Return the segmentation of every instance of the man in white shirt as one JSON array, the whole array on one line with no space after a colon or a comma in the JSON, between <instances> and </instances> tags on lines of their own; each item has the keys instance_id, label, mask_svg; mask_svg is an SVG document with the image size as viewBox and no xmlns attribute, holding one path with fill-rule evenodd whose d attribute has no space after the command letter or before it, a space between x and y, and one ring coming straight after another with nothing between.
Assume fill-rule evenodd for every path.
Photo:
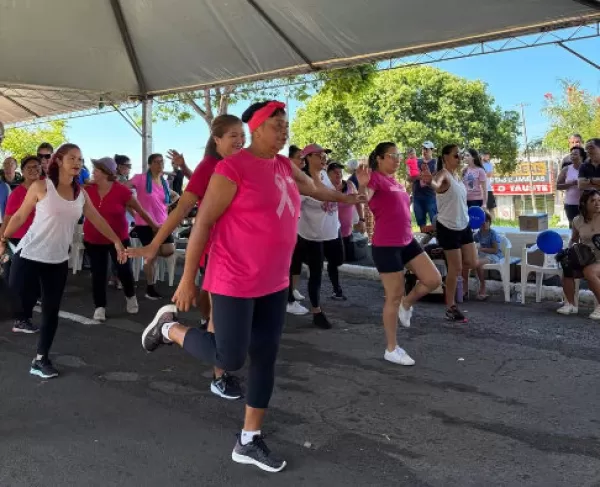
<instances>
[{"instance_id":1,"label":"man in white shirt","mask_svg":"<svg viewBox=\"0 0 600 487\"><path fill-rule=\"evenodd\" d=\"M497 206L496 200L493 191L492 183L493 171L493 164L491 161L491 157L490 152L486 150L481 150L481 156L483 167L485 171L487 180L487 202L486 206L488 211L493 217L494 211Z\"/></svg>"}]
</instances>

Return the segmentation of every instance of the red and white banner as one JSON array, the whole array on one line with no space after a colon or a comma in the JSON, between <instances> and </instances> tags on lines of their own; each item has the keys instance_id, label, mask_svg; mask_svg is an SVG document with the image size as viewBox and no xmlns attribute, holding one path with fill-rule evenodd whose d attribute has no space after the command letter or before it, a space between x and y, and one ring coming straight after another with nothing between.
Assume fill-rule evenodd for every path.
<instances>
[{"instance_id":1,"label":"red and white banner","mask_svg":"<svg viewBox=\"0 0 600 487\"><path fill-rule=\"evenodd\" d=\"M512 174L492 177L492 184L493 192L498 195L518 195L531 194L532 190L534 194L550 194L554 193L554 186L548 164L547 162L530 162L532 163L520 162Z\"/></svg>"},{"instance_id":2,"label":"red and white banner","mask_svg":"<svg viewBox=\"0 0 600 487\"><path fill-rule=\"evenodd\" d=\"M516 195L531 194L531 185L528 183L510 183L506 184L492 184L494 194L499 195ZM549 183L533 183L533 190L534 194L552 194L554 191L553 185Z\"/></svg>"}]
</instances>

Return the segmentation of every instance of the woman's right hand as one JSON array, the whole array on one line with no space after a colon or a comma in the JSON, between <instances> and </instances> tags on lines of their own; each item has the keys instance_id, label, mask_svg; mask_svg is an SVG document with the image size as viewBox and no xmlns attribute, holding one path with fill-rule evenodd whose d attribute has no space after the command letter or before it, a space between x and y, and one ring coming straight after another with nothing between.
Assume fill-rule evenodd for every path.
<instances>
[{"instance_id":1,"label":"woman's right hand","mask_svg":"<svg viewBox=\"0 0 600 487\"><path fill-rule=\"evenodd\" d=\"M7 244L2 240L0 240L0 262L2 262L4 261L3 257L6 252L6 246Z\"/></svg>"},{"instance_id":2,"label":"woman's right hand","mask_svg":"<svg viewBox=\"0 0 600 487\"><path fill-rule=\"evenodd\" d=\"M197 293L197 289L195 285L194 280L185 279L181 279L174 295L173 294L172 302L176 304L178 310L184 312L188 311L193 306L195 306Z\"/></svg>"},{"instance_id":3,"label":"woman's right hand","mask_svg":"<svg viewBox=\"0 0 600 487\"><path fill-rule=\"evenodd\" d=\"M158 252L152 245L141 247L128 247L125 251L129 258L136 258L140 257L146 260L150 260L154 259Z\"/></svg>"}]
</instances>

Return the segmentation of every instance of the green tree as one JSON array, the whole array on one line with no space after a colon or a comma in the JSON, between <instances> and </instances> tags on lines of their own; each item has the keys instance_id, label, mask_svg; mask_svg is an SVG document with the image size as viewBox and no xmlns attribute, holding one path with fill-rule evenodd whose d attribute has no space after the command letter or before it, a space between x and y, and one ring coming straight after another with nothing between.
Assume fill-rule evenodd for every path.
<instances>
[{"instance_id":1,"label":"green tree","mask_svg":"<svg viewBox=\"0 0 600 487\"><path fill-rule=\"evenodd\" d=\"M44 142L48 142L56 148L67 140L65 134L67 125L65 120L58 120L41 125L37 125L32 127L12 128L6 129L6 137L0 149L4 157L11 155L19 160L27 155L35 154L40 143Z\"/></svg>"},{"instance_id":2,"label":"green tree","mask_svg":"<svg viewBox=\"0 0 600 487\"><path fill-rule=\"evenodd\" d=\"M561 92L557 97L551 93L545 93L546 105L542 112L549 118L550 128L544 136L544 146L553 149L568 151L568 137L574 133L579 133L585 140L600 135L600 97L595 97L588 92L579 88L579 84L565 80L561 80Z\"/></svg>"},{"instance_id":3,"label":"green tree","mask_svg":"<svg viewBox=\"0 0 600 487\"><path fill-rule=\"evenodd\" d=\"M292 142L300 146L314 141L334 149L334 157L342 160L367 155L378 142L386 140L394 141L403 148L418 147L425 140L432 140L439 148L447 143L455 143L476 148L485 147L500 161L499 172L511 171L516 165L518 128L519 117L515 111L503 112L495 103L485 84L479 81L470 81L432 67L412 67L370 74L359 88L344 96L334 96L335 90L332 86L337 80L328 81L297 113L292 126Z\"/></svg>"},{"instance_id":4,"label":"green tree","mask_svg":"<svg viewBox=\"0 0 600 487\"><path fill-rule=\"evenodd\" d=\"M301 101L306 100L314 91L325 83L325 90L336 99L358 90L367 83L375 69L374 65L369 64L361 66L314 74L297 76L280 79L243 84L235 86L220 87L161 97L155 100L153 115L155 119L180 123L185 123L199 117L209 125L216 116L227 113L230 106L243 102L251 103L260 100L289 98ZM141 126L141 118L138 112L137 121Z\"/></svg>"}]
</instances>

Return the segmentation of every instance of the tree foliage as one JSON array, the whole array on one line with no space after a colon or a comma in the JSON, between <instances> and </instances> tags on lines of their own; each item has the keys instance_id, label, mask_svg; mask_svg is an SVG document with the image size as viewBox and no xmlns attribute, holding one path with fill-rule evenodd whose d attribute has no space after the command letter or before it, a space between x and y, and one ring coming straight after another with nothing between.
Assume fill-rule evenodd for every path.
<instances>
[{"instance_id":1,"label":"tree foliage","mask_svg":"<svg viewBox=\"0 0 600 487\"><path fill-rule=\"evenodd\" d=\"M335 79L328 81L297 113L292 126L292 142L300 146L313 142L333 148L335 158L342 160L368 155L377 143L383 141L394 141L402 148L419 147L424 140L432 140L439 149L446 143L457 143L463 146L489 149L495 159L500 159L499 172L511 171L516 164L519 115L513 111L504 112L496 106L484 83L464 79L433 67L410 67L401 69L369 74L358 88L341 95Z\"/></svg>"},{"instance_id":2,"label":"tree foliage","mask_svg":"<svg viewBox=\"0 0 600 487\"><path fill-rule=\"evenodd\" d=\"M246 102L250 103L267 99L275 99L290 98L301 101L305 100L325 83L325 90L329 91L331 96L335 98L360 90L368 81L375 69L373 64L327 72L289 77L281 79L214 88L161 97L155 100L153 115L155 120L172 121L179 123L185 123L199 117L209 125L216 116L227 113L230 107L240 102ZM138 114L137 119L141 126L141 119Z\"/></svg>"},{"instance_id":3,"label":"tree foliage","mask_svg":"<svg viewBox=\"0 0 600 487\"><path fill-rule=\"evenodd\" d=\"M3 156L11 155L19 160L27 155L35 154L40 143L44 142L48 142L56 148L67 140L65 134L67 125L65 120L59 120L31 127L13 128L6 129L6 137L1 147L1 151Z\"/></svg>"},{"instance_id":4,"label":"tree foliage","mask_svg":"<svg viewBox=\"0 0 600 487\"><path fill-rule=\"evenodd\" d=\"M579 84L565 80L561 80L561 90L558 96L549 93L545 93L546 104L543 111L550 121L550 128L544 136L544 146L553 149L568 150L568 137L574 133L579 133L585 140L600 135L600 97L595 97L588 92L579 88Z\"/></svg>"}]
</instances>

